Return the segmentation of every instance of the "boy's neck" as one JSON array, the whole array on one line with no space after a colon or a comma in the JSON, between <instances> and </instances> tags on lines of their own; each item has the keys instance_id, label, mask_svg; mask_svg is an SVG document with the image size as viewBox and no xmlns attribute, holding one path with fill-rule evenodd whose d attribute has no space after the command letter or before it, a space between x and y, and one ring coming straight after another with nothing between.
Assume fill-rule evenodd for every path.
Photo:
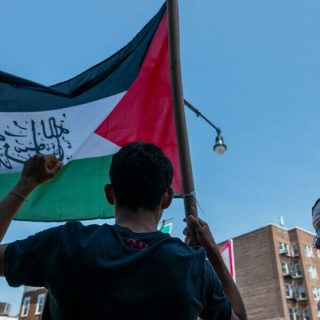
<instances>
[{"instance_id":1,"label":"boy's neck","mask_svg":"<svg viewBox=\"0 0 320 320\"><path fill-rule=\"evenodd\" d=\"M161 209L152 210L140 209L136 210L132 210L125 208L119 207L121 208L116 207L115 214L115 220L118 225L129 228L132 231L137 233L152 232L157 231L157 227L162 214Z\"/></svg>"}]
</instances>

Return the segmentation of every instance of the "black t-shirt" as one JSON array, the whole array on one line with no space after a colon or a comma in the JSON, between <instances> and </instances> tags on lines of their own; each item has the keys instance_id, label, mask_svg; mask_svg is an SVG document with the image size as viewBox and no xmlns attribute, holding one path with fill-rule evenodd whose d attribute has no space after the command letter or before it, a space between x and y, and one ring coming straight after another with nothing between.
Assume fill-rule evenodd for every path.
<instances>
[{"instance_id":1,"label":"black t-shirt","mask_svg":"<svg viewBox=\"0 0 320 320\"><path fill-rule=\"evenodd\" d=\"M118 225L110 226L106 224L84 226L78 222L69 222L63 226L52 228L8 245L5 252L5 276L10 286L16 287L22 285L46 287L49 291L49 303L52 319L85 319L136 320L150 319L195 320L200 313L203 319L230 319L231 313L230 304L224 293L219 279L211 266L206 259L206 254L203 248L192 249L180 240L160 232L142 233L135 233L127 228Z\"/></svg>"}]
</instances>

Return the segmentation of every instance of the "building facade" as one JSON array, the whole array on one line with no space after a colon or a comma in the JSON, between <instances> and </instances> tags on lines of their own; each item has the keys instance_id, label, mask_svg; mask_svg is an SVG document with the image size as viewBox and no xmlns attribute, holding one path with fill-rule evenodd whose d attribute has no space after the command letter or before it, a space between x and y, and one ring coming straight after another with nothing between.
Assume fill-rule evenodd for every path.
<instances>
[{"instance_id":1,"label":"building facade","mask_svg":"<svg viewBox=\"0 0 320 320\"><path fill-rule=\"evenodd\" d=\"M319 320L320 316L317 305L320 299L320 251L312 247L313 234L300 228L288 229L281 227L272 224L233 239L235 268L237 284L244 300L250 320Z\"/></svg>"},{"instance_id":2,"label":"building facade","mask_svg":"<svg viewBox=\"0 0 320 320\"><path fill-rule=\"evenodd\" d=\"M0 303L0 320L16 320L19 318L10 316L9 317L11 306L9 303L1 302Z\"/></svg>"},{"instance_id":3,"label":"building facade","mask_svg":"<svg viewBox=\"0 0 320 320\"><path fill-rule=\"evenodd\" d=\"M8 316L10 312L11 306L9 303L1 302L0 303L0 315L3 316Z\"/></svg>"},{"instance_id":4,"label":"building facade","mask_svg":"<svg viewBox=\"0 0 320 320\"><path fill-rule=\"evenodd\" d=\"M47 291L45 288L29 287L25 286L19 313L19 320L40 320L43 314Z\"/></svg>"}]
</instances>

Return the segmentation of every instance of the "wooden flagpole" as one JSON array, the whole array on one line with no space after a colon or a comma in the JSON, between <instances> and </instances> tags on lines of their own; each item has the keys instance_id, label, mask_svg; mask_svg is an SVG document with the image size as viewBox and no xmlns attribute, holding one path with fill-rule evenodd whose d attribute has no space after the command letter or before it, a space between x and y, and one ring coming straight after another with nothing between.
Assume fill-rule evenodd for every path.
<instances>
[{"instance_id":1,"label":"wooden flagpole","mask_svg":"<svg viewBox=\"0 0 320 320\"><path fill-rule=\"evenodd\" d=\"M184 200L185 214L186 216L191 215L197 216L197 209L194 185L191 162L188 138L184 108L184 103L180 59L179 33L178 0L166 0L168 19L169 48L170 52L170 63L171 83L173 100L175 121L178 147L181 172L183 196Z\"/></svg>"}]
</instances>

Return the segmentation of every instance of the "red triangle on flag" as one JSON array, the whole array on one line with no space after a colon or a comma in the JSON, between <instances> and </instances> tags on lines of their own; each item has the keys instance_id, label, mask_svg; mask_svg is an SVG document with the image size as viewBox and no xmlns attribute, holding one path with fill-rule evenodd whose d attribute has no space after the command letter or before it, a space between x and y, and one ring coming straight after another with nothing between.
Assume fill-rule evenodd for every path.
<instances>
[{"instance_id":1,"label":"red triangle on flag","mask_svg":"<svg viewBox=\"0 0 320 320\"><path fill-rule=\"evenodd\" d=\"M177 145L170 77L168 41L167 15L165 13L148 50L137 78L120 101L115 108L97 129L96 133L101 136L120 146L135 141L142 141L148 143L153 143L160 147L172 162L174 169L173 185L175 192L182 193L180 170L180 166L178 158L178 149Z\"/></svg>"}]
</instances>

